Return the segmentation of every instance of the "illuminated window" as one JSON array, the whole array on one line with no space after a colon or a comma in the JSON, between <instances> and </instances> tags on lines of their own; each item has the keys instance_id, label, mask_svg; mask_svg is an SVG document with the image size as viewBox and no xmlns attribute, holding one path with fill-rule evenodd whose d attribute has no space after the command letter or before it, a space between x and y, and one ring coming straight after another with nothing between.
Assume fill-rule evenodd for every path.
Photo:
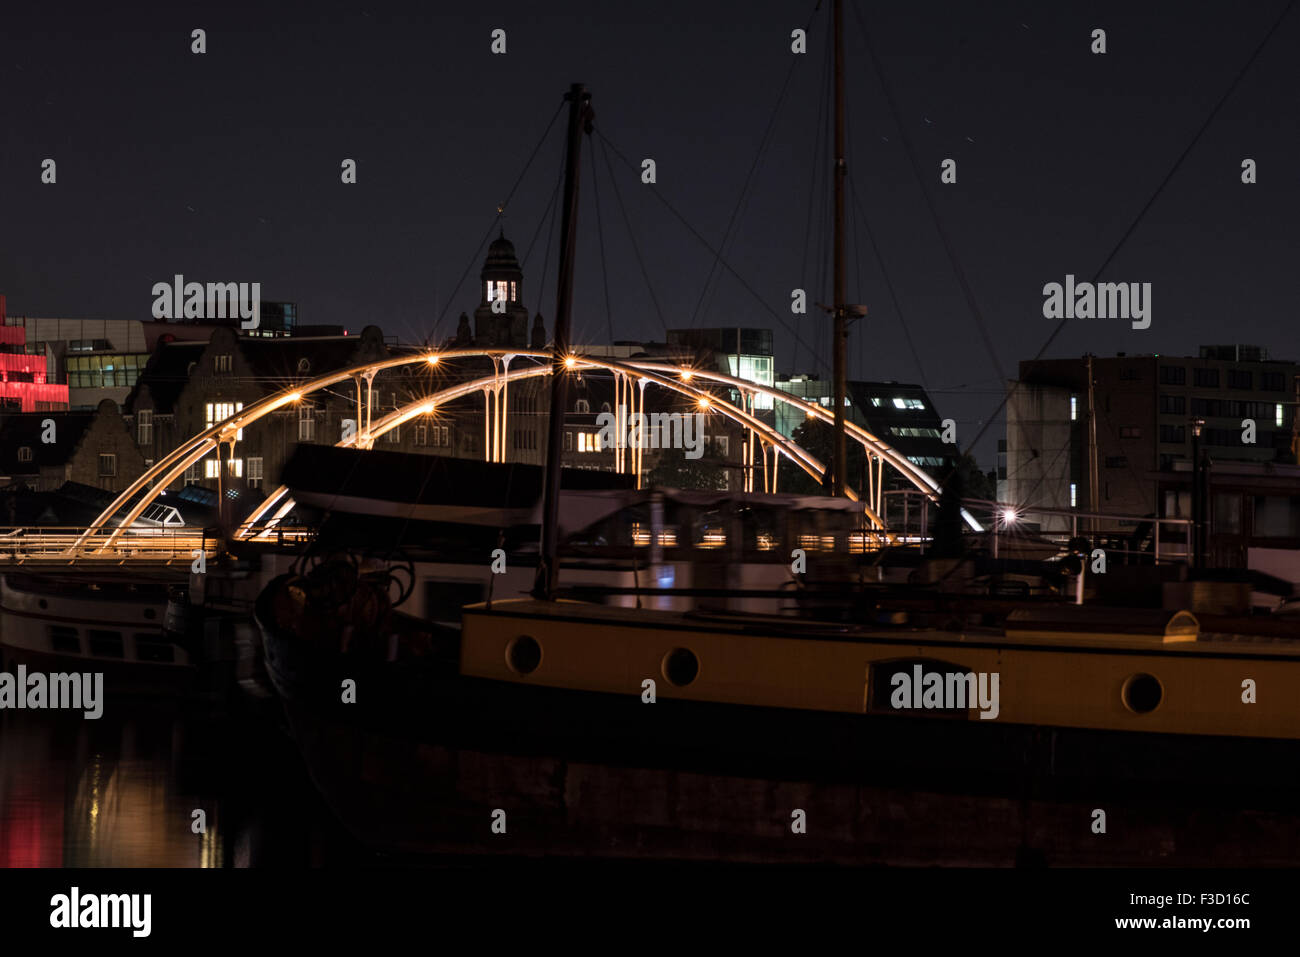
<instances>
[{"instance_id":1,"label":"illuminated window","mask_svg":"<svg viewBox=\"0 0 1300 957\"><path fill-rule=\"evenodd\" d=\"M1070 398L1070 420L1075 422L1078 418L1078 397L1073 395Z\"/></svg>"},{"instance_id":2,"label":"illuminated window","mask_svg":"<svg viewBox=\"0 0 1300 957\"><path fill-rule=\"evenodd\" d=\"M892 401L895 408L907 410L925 410L925 405L923 401L916 398L894 397ZM848 404L846 396L846 405Z\"/></svg>"},{"instance_id":3,"label":"illuminated window","mask_svg":"<svg viewBox=\"0 0 1300 957\"><path fill-rule=\"evenodd\" d=\"M219 464L216 458L204 459L204 477L208 479L215 479L219 477Z\"/></svg>"},{"instance_id":4,"label":"illuminated window","mask_svg":"<svg viewBox=\"0 0 1300 957\"><path fill-rule=\"evenodd\" d=\"M232 458L227 461L229 475L238 478L242 478L243 474L243 458Z\"/></svg>"},{"instance_id":5,"label":"illuminated window","mask_svg":"<svg viewBox=\"0 0 1300 957\"><path fill-rule=\"evenodd\" d=\"M510 281L510 301L517 301L517 287L515 281Z\"/></svg>"},{"instance_id":6,"label":"illuminated window","mask_svg":"<svg viewBox=\"0 0 1300 957\"><path fill-rule=\"evenodd\" d=\"M1281 404L1275 404L1275 425L1281 427L1284 423L1284 406Z\"/></svg>"},{"instance_id":7,"label":"illuminated window","mask_svg":"<svg viewBox=\"0 0 1300 957\"><path fill-rule=\"evenodd\" d=\"M148 445L152 443L152 410L142 410L137 413L137 442L141 445Z\"/></svg>"},{"instance_id":8,"label":"illuminated window","mask_svg":"<svg viewBox=\"0 0 1300 957\"><path fill-rule=\"evenodd\" d=\"M243 402L218 402L216 403L207 403L205 407L206 423L208 429L230 417L243 408ZM237 431L236 441L243 441L243 432L242 428Z\"/></svg>"},{"instance_id":9,"label":"illuminated window","mask_svg":"<svg viewBox=\"0 0 1300 957\"><path fill-rule=\"evenodd\" d=\"M1077 507L1077 484L1071 482L1070 487L1070 507Z\"/></svg>"}]
</instances>

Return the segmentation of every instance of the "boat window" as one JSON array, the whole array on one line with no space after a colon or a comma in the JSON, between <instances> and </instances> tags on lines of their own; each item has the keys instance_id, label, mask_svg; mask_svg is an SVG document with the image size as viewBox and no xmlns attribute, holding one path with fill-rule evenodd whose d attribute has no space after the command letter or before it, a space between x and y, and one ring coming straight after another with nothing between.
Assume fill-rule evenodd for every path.
<instances>
[{"instance_id":1,"label":"boat window","mask_svg":"<svg viewBox=\"0 0 1300 957\"><path fill-rule=\"evenodd\" d=\"M123 640L121 633L112 631L90 630L89 637L90 651L92 655L107 657L115 657L120 658L124 657Z\"/></svg>"},{"instance_id":2,"label":"boat window","mask_svg":"<svg viewBox=\"0 0 1300 957\"><path fill-rule=\"evenodd\" d=\"M137 660L145 662L173 662L175 658L175 647L169 642L159 641L156 635L138 634L135 636Z\"/></svg>"},{"instance_id":3,"label":"boat window","mask_svg":"<svg viewBox=\"0 0 1300 957\"><path fill-rule=\"evenodd\" d=\"M75 628L64 626L49 626L49 633L51 640L52 650L57 653L68 653L81 654L81 649L79 631Z\"/></svg>"}]
</instances>

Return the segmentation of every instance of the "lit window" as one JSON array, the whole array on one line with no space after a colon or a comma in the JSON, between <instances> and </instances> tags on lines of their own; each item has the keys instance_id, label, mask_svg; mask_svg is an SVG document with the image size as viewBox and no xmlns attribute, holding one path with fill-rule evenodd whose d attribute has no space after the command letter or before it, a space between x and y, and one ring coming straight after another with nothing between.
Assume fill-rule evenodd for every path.
<instances>
[{"instance_id":1,"label":"lit window","mask_svg":"<svg viewBox=\"0 0 1300 957\"><path fill-rule=\"evenodd\" d=\"M1075 422L1078 418L1078 397L1073 395L1070 398L1070 420Z\"/></svg>"},{"instance_id":2,"label":"lit window","mask_svg":"<svg viewBox=\"0 0 1300 957\"><path fill-rule=\"evenodd\" d=\"M871 397L871 403L873 407L880 407L882 404L882 399L879 397Z\"/></svg>"},{"instance_id":3,"label":"lit window","mask_svg":"<svg viewBox=\"0 0 1300 957\"><path fill-rule=\"evenodd\" d=\"M227 461L229 474L234 477L238 478L242 478L243 474L243 458L232 458Z\"/></svg>"},{"instance_id":4,"label":"lit window","mask_svg":"<svg viewBox=\"0 0 1300 957\"><path fill-rule=\"evenodd\" d=\"M219 477L219 464L216 458L204 459L204 477L208 479L215 479Z\"/></svg>"},{"instance_id":5,"label":"lit window","mask_svg":"<svg viewBox=\"0 0 1300 957\"><path fill-rule=\"evenodd\" d=\"M1077 484L1071 482L1070 487L1070 507L1077 507Z\"/></svg>"},{"instance_id":6,"label":"lit window","mask_svg":"<svg viewBox=\"0 0 1300 957\"><path fill-rule=\"evenodd\" d=\"M588 451L587 446L587 434L579 431L578 436L578 450L580 453L584 453Z\"/></svg>"},{"instance_id":7,"label":"lit window","mask_svg":"<svg viewBox=\"0 0 1300 957\"><path fill-rule=\"evenodd\" d=\"M510 301L517 301L517 287L515 281L510 281Z\"/></svg>"},{"instance_id":8,"label":"lit window","mask_svg":"<svg viewBox=\"0 0 1300 957\"><path fill-rule=\"evenodd\" d=\"M1275 409L1275 425L1281 427L1284 423L1284 406L1281 404L1276 404Z\"/></svg>"}]
</instances>

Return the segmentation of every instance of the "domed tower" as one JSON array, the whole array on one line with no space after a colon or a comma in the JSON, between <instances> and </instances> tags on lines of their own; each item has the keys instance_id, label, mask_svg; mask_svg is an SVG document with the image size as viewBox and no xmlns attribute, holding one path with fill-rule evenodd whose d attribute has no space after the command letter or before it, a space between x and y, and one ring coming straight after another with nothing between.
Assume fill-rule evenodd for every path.
<instances>
[{"instance_id":1,"label":"domed tower","mask_svg":"<svg viewBox=\"0 0 1300 957\"><path fill-rule=\"evenodd\" d=\"M474 313L476 346L484 347L513 348L528 348L528 314L523 304L522 273L513 244L502 234L490 245L481 276L481 303Z\"/></svg>"}]
</instances>

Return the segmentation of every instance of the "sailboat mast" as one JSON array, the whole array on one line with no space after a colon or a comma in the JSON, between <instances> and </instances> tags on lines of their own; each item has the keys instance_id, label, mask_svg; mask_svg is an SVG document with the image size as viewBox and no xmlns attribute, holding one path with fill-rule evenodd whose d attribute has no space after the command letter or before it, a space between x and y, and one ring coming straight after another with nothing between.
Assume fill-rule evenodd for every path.
<instances>
[{"instance_id":1,"label":"sailboat mast","mask_svg":"<svg viewBox=\"0 0 1300 957\"><path fill-rule=\"evenodd\" d=\"M581 136L584 131L590 132L592 119L590 96L584 85L574 83L566 97L570 105L568 128L555 329L553 341L551 387L547 455L544 483L539 561L532 594L536 599L553 600L558 568L558 503L561 479L564 417L567 406L569 378L565 363L569 349L578 203Z\"/></svg>"},{"instance_id":2,"label":"sailboat mast","mask_svg":"<svg viewBox=\"0 0 1300 957\"><path fill-rule=\"evenodd\" d=\"M831 493L835 496L845 496L847 468L847 449L845 416L847 332L844 218L844 195L846 174L843 39L843 0L833 0L834 94L834 154L833 297L833 364L834 440Z\"/></svg>"}]
</instances>

